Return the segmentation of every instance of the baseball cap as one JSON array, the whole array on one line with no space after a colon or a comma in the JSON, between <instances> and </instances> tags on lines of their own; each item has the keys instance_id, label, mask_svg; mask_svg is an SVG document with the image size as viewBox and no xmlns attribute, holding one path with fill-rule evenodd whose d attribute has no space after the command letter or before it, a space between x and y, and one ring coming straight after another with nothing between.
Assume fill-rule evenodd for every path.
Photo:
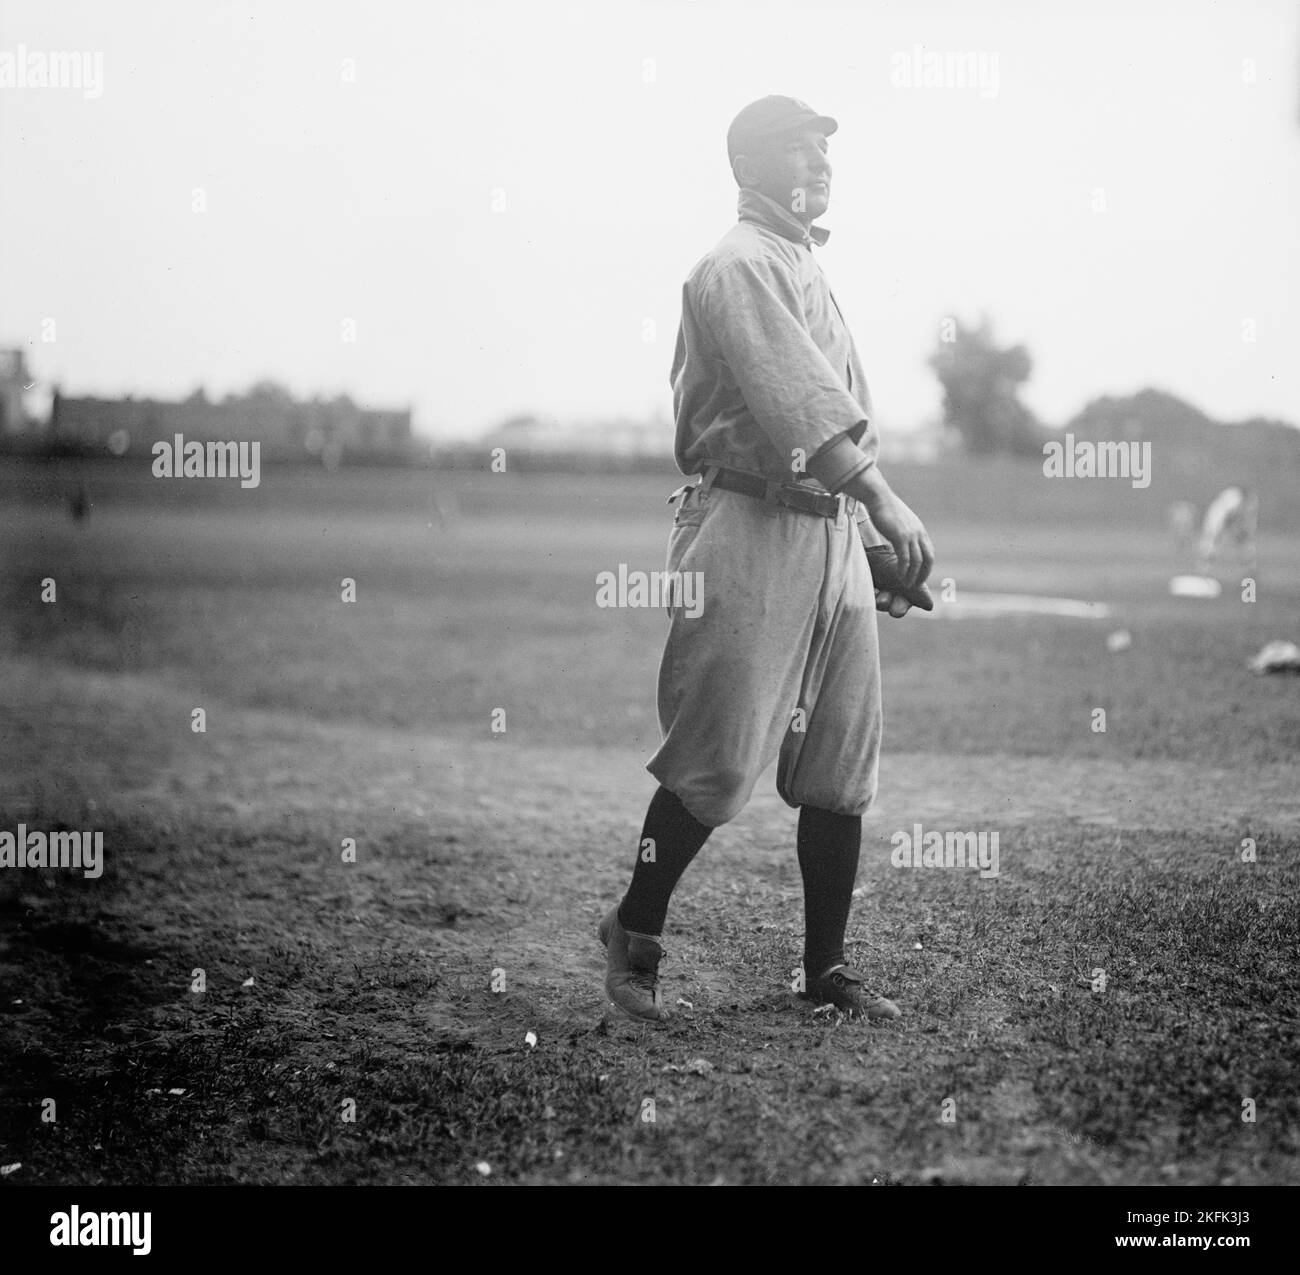
<instances>
[{"instance_id":1,"label":"baseball cap","mask_svg":"<svg viewBox=\"0 0 1300 1275\"><path fill-rule=\"evenodd\" d=\"M756 144L761 144L777 136L799 129L814 126L828 136L838 129L837 121L829 116L820 115L804 102L789 96L770 95L749 104L740 111L728 129L727 138L728 157L732 161Z\"/></svg>"}]
</instances>

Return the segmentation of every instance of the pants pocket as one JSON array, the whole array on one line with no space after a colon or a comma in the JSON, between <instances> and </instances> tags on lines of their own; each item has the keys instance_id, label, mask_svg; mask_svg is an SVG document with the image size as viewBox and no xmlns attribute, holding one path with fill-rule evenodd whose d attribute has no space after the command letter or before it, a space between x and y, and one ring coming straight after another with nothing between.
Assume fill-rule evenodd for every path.
<instances>
[{"instance_id":1,"label":"pants pocket","mask_svg":"<svg viewBox=\"0 0 1300 1275\"><path fill-rule=\"evenodd\" d=\"M684 494L679 503L674 519L674 527L693 525L698 526L703 519L708 509L707 503L700 503L697 488L692 488Z\"/></svg>"},{"instance_id":2,"label":"pants pocket","mask_svg":"<svg viewBox=\"0 0 1300 1275\"><path fill-rule=\"evenodd\" d=\"M693 573L692 564L695 558L694 550L700 536L708 510L707 506L687 511L686 517L676 521L669 535L665 568L664 609L670 619L675 611L684 610L690 615L698 614L702 582L698 573Z\"/></svg>"}]
</instances>

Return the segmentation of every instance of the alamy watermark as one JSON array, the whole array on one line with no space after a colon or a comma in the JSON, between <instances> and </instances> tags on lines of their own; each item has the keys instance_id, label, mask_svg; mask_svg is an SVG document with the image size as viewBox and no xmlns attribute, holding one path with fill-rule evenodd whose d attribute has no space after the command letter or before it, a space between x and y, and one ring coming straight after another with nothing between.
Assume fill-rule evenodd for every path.
<instances>
[{"instance_id":1,"label":"alamy watermark","mask_svg":"<svg viewBox=\"0 0 1300 1275\"><path fill-rule=\"evenodd\" d=\"M626 563L620 563L617 572L607 571L598 572L596 602L600 608L662 607L681 608L688 618L698 618L703 609L703 572L630 571Z\"/></svg>"},{"instance_id":2,"label":"alamy watermark","mask_svg":"<svg viewBox=\"0 0 1300 1275\"><path fill-rule=\"evenodd\" d=\"M134 1255L148 1255L151 1251L151 1212L135 1211L82 1211L76 1204L67 1211L58 1211L51 1214L50 1245L55 1246L111 1246L131 1248Z\"/></svg>"},{"instance_id":3,"label":"alamy watermark","mask_svg":"<svg viewBox=\"0 0 1300 1275\"><path fill-rule=\"evenodd\" d=\"M1072 433L1066 433L1064 441L1054 440L1043 444L1043 476L1054 478L1131 478L1133 488L1149 488L1152 474L1150 441L1139 442L1135 440L1105 441L1076 440Z\"/></svg>"},{"instance_id":4,"label":"alamy watermark","mask_svg":"<svg viewBox=\"0 0 1300 1275\"><path fill-rule=\"evenodd\" d=\"M209 478L240 477L242 488L257 488L260 483L260 442L209 440L205 443L197 440L185 441L182 434L176 434L172 443L161 439L151 447L154 458L152 472L155 477L174 478Z\"/></svg>"},{"instance_id":5,"label":"alamy watermark","mask_svg":"<svg viewBox=\"0 0 1300 1275\"><path fill-rule=\"evenodd\" d=\"M990 99L997 96L999 87L999 54L995 52L968 50L927 50L923 44L915 42L910 52L894 52L891 56L891 87L910 89L926 88L955 89L976 88L981 98Z\"/></svg>"},{"instance_id":6,"label":"alamy watermark","mask_svg":"<svg viewBox=\"0 0 1300 1275\"><path fill-rule=\"evenodd\" d=\"M103 53L60 50L46 52L28 49L25 44L19 44L15 50L0 50L0 88L27 89L80 89L85 99L98 99L103 94Z\"/></svg>"},{"instance_id":7,"label":"alamy watermark","mask_svg":"<svg viewBox=\"0 0 1300 1275\"><path fill-rule=\"evenodd\" d=\"M79 868L86 878L100 878L103 870L103 832L56 831L47 833L39 830L29 830L24 823L18 823L16 833L0 829L0 868Z\"/></svg>"},{"instance_id":8,"label":"alamy watermark","mask_svg":"<svg viewBox=\"0 0 1300 1275\"><path fill-rule=\"evenodd\" d=\"M996 878L999 874L999 831L924 831L920 823L915 823L911 832L900 830L890 838L894 848L890 858L893 866L901 868L978 868L982 879Z\"/></svg>"}]
</instances>

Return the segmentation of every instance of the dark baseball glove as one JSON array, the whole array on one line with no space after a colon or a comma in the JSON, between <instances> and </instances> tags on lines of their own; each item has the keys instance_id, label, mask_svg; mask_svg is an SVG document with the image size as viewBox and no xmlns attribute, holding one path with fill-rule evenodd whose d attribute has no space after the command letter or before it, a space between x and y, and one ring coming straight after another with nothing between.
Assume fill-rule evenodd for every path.
<instances>
[{"instance_id":1,"label":"dark baseball glove","mask_svg":"<svg viewBox=\"0 0 1300 1275\"><path fill-rule=\"evenodd\" d=\"M934 610L934 599L925 583L906 585L903 580L900 563L894 550L888 543L868 544L864 541L864 545L871 571L874 588L906 598L913 606L928 612Z\"/></svg>"}]
</instances>

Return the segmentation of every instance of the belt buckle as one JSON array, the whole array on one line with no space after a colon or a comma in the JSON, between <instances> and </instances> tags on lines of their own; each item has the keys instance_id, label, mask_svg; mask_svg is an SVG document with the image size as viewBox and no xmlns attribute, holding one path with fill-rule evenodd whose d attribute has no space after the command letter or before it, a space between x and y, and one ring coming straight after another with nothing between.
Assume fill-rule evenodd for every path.
<instances>
[{"instance_id":1,"label":"belt buckle","mask_svg":"<svg viewBox=\"0 0 1300 1275\"><path fill-rule=\"evenodd\" d=\"M783 502L787 507L800 512L811 512L807 500L808 493L797 484L783 483L780 489Z\"/></svg>"}]
</instances>

